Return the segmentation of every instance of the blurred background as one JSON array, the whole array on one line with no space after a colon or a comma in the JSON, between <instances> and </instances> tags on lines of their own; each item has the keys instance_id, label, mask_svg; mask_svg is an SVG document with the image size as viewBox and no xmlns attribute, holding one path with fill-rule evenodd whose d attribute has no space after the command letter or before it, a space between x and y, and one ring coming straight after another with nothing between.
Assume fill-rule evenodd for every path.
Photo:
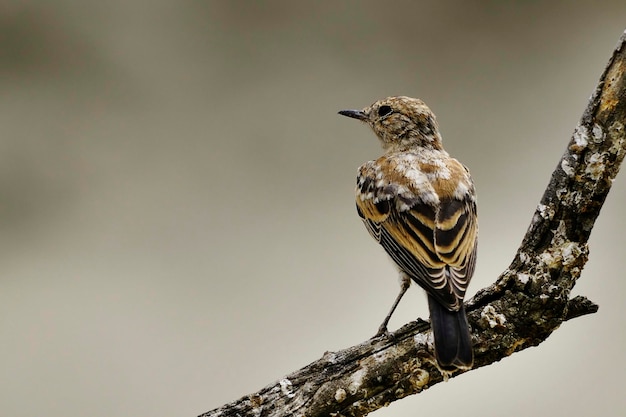
<instances>
[{"instance_id":1,"label":"blurred background","mask_svg":"<svg viewBox=\"0 0 626 417\"><path fill-rule=\"evenodd\" d=\"M626 23L625 1L315 1L69 1L1 0L0 5L0 370L0 416L194 416L257 390L331 351L348 347L372 337L398 291L395 268L359 222L352 199L357 166L381 153L377 140L367 127L335 114L339 109L364 107L379 98L400 94L423 98L438 116L446 149L471 168L478 190L481 234L478 264L469 295L493 282L512 259L553 170ZM483 416L522 415L615 416L626 408L624 385L626 340L623 293L626 289L622 262L626 240L626 183L620 174L592 234L590 260L575 291L600 304L599 313L568 322L543 344L376 411L375 416ZM392 329L427 313L425 296L414 286L390 323Z\"/></svg>"}]
</instances>

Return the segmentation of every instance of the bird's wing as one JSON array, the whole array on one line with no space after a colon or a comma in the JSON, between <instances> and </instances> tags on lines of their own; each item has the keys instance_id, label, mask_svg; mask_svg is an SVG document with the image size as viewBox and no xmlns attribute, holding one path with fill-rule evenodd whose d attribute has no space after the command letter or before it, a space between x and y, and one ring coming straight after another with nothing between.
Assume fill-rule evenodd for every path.
<instances>
[{"instance_id":1,"label":"bird's wing","mask_svg":"<svg viewBox=\"0 0 626 417\"><path fill-rule=\"evenodd\" d=\"M450 310L457 310L460 306L474 269L475 261L477 229L476 206L473 194L473 188L461 195L445 191L453 188L444 186L440 192L435 191L437 184L431 185L428 190L423 188L421 193L396 181L382 177L379 170L367 169L367 163L360 171L357 187L357 210L371 235L381 244L397 265L429 293ZM424 194L425 192L437 194L436 199Z\"/></svg>"},{"instance_id":2,"label":"bird's wing","mask_svg":"<svg viewBox=\"0 0 626 417\"><path fill-rule=\"evenodd\" d=\"M434 232L436 252L439 258L447 264L447 284L461 303L475 269L478 231L476 203L473 194L468 194L461 199L451 198L441 201L437 216L436 227Z\"/></svg>"}]
</instances>

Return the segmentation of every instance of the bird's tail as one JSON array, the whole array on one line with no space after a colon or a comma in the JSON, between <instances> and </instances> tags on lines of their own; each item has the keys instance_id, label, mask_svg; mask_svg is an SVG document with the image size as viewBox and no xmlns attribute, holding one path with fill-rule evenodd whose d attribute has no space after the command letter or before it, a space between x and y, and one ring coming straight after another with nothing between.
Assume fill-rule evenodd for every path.
<instances>
[{"instance_id":1,"label":"bird's tail","mask_svg":"<svg viewBox=\"0 0 626 417\"><path fill-rule=\"evenodd\" d=\"M470 333L463 304L458 311L451 311L446 308L436 300L432 296L428 295L428 300L430 315L431 326L434 336L434 344L436 356L439 366L444 370L465 369L471 369L473 362L473 353Z\"/></svg>"}]
</instances>

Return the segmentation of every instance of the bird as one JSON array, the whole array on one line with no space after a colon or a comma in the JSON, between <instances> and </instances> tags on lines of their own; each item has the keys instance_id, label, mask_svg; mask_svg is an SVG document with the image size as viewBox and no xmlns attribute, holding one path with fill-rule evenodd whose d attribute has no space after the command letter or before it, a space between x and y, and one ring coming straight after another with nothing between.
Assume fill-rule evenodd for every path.
<instances>
[{"instance_id":1,"label":"bird","mask_svg":"<svg viewBox=\"0 0 626 417\"><path fill-rule=\"evenodd\" d=\"M440 369L447 371L472 369L473 361L472 343L463 301L476 264L478 225L475 187L468 168L452 157L444 150L438 124L434 114L422 100L403 96L394 96L377 101L361 110L341 110L338 114L362 121L369 125L379 140L384 152L380 158L366 162L358 170L356 192L356 209L368 232L385 250L399 269L401 290L375 336L388 335L387 325L394 311L413 281L425 290L427 295L436 361Z\"/></svg>"}]
</instances>

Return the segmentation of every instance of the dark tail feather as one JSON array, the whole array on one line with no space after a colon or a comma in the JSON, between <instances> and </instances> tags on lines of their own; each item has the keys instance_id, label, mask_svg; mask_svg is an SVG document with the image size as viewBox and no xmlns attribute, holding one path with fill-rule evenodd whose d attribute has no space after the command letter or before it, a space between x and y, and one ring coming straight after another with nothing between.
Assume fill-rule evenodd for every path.
<instances>
[{"instance_id":1,"label":"dark tail feather","mask_svg":"<svg viewBox=\"0 0 626 417\"><path fill-rule=\"evenodd\" d=\"M436 357L439 365L443 370L453 370L457 368L464 369L471 369L473 362L473 353L470 334L464 307L463 304L459 311L453 312L447 309L432 297L428 294L428 301L429 305L431 326L433 331Z\"/></svg>"}]
</instances>

